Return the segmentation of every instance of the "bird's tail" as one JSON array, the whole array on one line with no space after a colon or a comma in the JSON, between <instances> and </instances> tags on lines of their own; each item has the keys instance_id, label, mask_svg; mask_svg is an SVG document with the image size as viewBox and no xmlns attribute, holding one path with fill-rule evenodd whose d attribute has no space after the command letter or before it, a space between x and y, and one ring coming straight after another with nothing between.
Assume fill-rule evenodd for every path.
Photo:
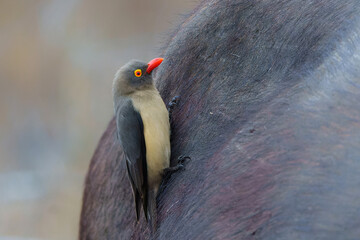
<instances>
[{"instance_id":1,"label":"bird's tail","mask_svg":"<svg viewBox=\"0 0 360 240\"><path fill-rule=\"evenodd\" d=\"M157 215L156 198L156 193L154 190L150 190L148 194L148 200L147 215L148 221L149 219L150 227L150 228L153 233L156 229L157 223Z\"/></svg>"}]
</instances>

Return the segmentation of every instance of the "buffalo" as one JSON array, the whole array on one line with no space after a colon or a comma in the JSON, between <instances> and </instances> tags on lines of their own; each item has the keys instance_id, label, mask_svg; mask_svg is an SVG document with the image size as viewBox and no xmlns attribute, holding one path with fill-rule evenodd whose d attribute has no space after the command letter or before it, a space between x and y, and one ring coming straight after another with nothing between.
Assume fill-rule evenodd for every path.
<instances>
[{"instance_id":1,"label":"buffalo","mask_svg":"<svg viewBox=\"0 0 360 240\"><path fill-rule=\"evenodd\" d=\"M156 84L165 102L169 102L174 96L180 96L180 101L174 108L172 116L172 165L176 164L179 155L191 156L184 169L173 174L164 181L157 199L158 209L157 227L152 233L142 214L140 222L136 223L134 204L123 155L115 136L116 126L113 118L101 139L91 161L86 179L80 223L80 239L328 239L360 239L360 2L356 0L291 0L287 1L267 0L210 0L201 2L173 32L163 49L164 60L156 72Z\"/></svg>"}]
</instances>

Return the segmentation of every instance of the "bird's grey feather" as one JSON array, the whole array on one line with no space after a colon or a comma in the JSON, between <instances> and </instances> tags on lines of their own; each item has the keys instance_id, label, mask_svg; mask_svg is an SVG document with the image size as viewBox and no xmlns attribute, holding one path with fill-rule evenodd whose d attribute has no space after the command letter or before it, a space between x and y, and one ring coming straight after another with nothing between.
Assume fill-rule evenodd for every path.
<instances>
[{"instance_id":1,"label":"bird's grey feather","mask_svg":"<svg viewBox=\"0 0 360 240\"><path fill-rule=\"evenodd\" d=\"M128 174L133 190L136 208L137 221L139 218L141 206L140 202L142 203L146 219L147 219L148 191L147 176L146 153L146 149L143 128L143 122L140 113L135 110L131 99L123 97L116 102L116 114L117 134L125 156Z\"/></svg>"}]
</instances>

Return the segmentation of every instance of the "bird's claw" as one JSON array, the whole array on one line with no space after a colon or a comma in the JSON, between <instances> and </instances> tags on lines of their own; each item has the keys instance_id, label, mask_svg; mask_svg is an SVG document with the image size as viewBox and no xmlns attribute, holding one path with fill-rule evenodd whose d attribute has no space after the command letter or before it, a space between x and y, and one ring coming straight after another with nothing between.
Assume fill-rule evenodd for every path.
<instances>
[{"instance_id":1,"label":"bird's claw","mask_svg":"<svg viewBox=\"0 0 360 240\"><path fill-rule=\"evenodd\" d=\"M176 170L181 170L185 169L185 166L182 164L177 164L175 167L178 169Z\"/></svg>"},{"instance_id":2,"label":"bird's claw","mask_svg":"<svg viewBox=\"0 0 360 240\"><path fill-rule=\"evenodd\" d=\"M184 170L185 168L185 166L186 160L190 160L192 159L188 156L184 156L182 155L178 157L178 162L176 166L167 168L164 171L165 176L166 174L175 172L180 170Z\"/></svg>"},{"instance_id":3,"label":"bird's claw","mask_svg":"<svg viewBox=\"0 0 360 240\"><path fill-rule=\"evenodd\" d=\"M172 113L175 106L176 105L178 104L180 97L178 96L174 96L176 97L173 97L171 101L168 104L169 119L171 122L172 118Z\"/></svg>"},{"instance_id":4,"label":"bird's claw","mask_svg":"<svg viewBox=\"0 0 360 240\"><path fill-rule=\"evenodd\" d=\"M169 167L165 169L164 170L164 175L168 175L170 174L178 171L184 169L184 165L182 164L177 164L177 165L173 167Z\"/></svg>"},{"instance_id":5,"label":"bird's claw","mask_svg":"<svg viewBox=\"0 0 360 240\"><path fill-rule=\"evenodd\" d=\"M179 96L176 96L172 98L172 99L168 104L168 108L171 109L179 102L180 98Z\"/></svg>"},{"instance_id":6,"label":"bird's claw","mask_svg":"<svg viewBox=\"0 0 360 240\"><path fill-rule=\"evenodd\" d=\"M168 103L168 107L169 117L171 119L173 108L174 110L175 105L177 105L180 99L180 97L178 96L174 96L176 97L173 97L171 101Z\"/></svg>"},{"instance_id":7,"label":"bird's claw","mask_svg":"<svg viewBox=\"0 0 360 240\"><path fill-rule=\"evenodd\" d=\"M186 156L180 155L178 158L178 164L181 164L182 165L186 163L186 160L190 160L189 161L192 159L188 156Z\"/></svg>"}]
</instances>

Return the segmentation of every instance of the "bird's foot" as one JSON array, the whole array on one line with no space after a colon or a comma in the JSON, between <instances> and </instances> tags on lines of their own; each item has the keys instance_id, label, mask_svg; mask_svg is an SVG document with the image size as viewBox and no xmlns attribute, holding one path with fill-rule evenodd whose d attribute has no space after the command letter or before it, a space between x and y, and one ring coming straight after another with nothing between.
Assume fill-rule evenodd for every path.
<instances>
[{"instance_id":1,"label":"bird's foot","mask_svg":"<svg viewBox=\"0 0 360 240\"><path fill-rule=\"evenodd\" d=\"M164 175L167 175L183 169L185 169L184 163L185 165L186 161L186 160L190 160L192 159L188 156L184 156L182 155L178 157L178 162L176 166L172 167L171 167L164 169Z\"/></svg>"},{"instance_id":2,"label":"bird's foot","mask_svg":"<svg viewBox=\"0 0 360 240\"><path fill-rule=\"evenodd\" d=\"M168 103L168 107L169 117L171 120L172 113L175 106L176 105L177 105L180 99L180 97L178 96L174 96L176 97L173 97L171 101Z\"/></svg>"},{"instance_id":3,"label":"bird's foot","mask_svg":"<svg viewBox=\"0 0 360 240\"><path fill-rule=\"evenodd\" d=\"M186 156L180 155L178 158L178 164L183 164L183 165L188 161L186 160L190 161L192 159L188 156Z\"/></svg>"},{"instance_id":4,"label":"bird's foot","mask_svg":"<svg viewBox=\"0 0 360 240\"><path fill-rule=\"evenodd\" d=\"M164 169L163 174L163 178L161 186L159 191L162 192L166 187L168 181L170 180L171 174L177 171L185 169L184 163L185 165L186 161L187 160L191 160L191 158L187 156L182 156L182 155L178 157L178 162L176 166L172 167L171 167Z\"/></svg>"}]
</instances>

